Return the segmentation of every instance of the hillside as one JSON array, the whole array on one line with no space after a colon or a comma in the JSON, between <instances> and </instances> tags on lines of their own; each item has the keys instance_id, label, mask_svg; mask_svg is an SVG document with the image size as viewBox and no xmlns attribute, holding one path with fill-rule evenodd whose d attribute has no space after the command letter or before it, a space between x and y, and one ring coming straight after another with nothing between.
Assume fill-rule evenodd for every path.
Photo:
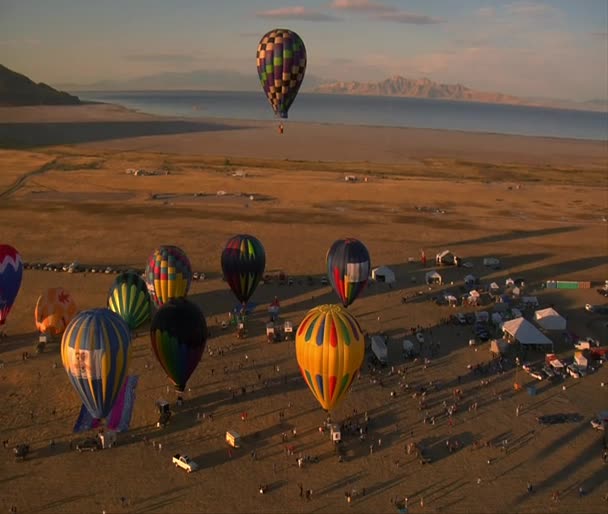
<instances>
[{"instance_id":1,"label":"hillside","mask_svg":"<svg viewBox=\"0 0 608 514\"><path fill-rule=\"evenodd\" d=\"M11 70L0 64L0 106L52 105L76 105L81 103L78 97L69 94L65 92L59 91L43 83L37 84L24 75L18 73Z\"/></svg>"}]
</instances>

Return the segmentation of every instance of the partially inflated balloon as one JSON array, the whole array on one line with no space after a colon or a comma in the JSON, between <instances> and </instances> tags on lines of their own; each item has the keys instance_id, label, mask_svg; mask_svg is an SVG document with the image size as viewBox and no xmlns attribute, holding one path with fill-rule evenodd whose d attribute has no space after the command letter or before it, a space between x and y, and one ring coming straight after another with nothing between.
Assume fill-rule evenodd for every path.
<instances>
[{"instance_id":1,"label":"partially inflated balloon","mask_svg":"<svg viewBox=\"0 0 608 514\"><path fill-rule=\"evenodd\" d=\"M349 238L342 240L338 240L334 242L328 251L326 256L327 272L329 281L332 287L342 302L344 307L351 305L363 290L367 284L371 265L369 253L365 245L356 239Z\"/></svg>"},{"instance_id":2,"label":"partially inflated balloon","mask_svg":"<svg viewBox=\"0 0 608 514\"><path fill-rule=\"evenodd\" d=\"M108 305L109 309L118 314L126 321L130 329L135 329L149 318L151 311L151 301L146 284L142 278L135 273L129 272L118 275L108 294Z\"/></svg>"},{"instance_id":3,"label":"partially inflated balloon","mask_svg":"<svg viewBox=\"0 0 608 514\"><path fill-rule=\"evenodd\" d=\"M185 297L188 293L192 278L192 271L190 262L185 252L176 246L161 246L155 250L149 258L145 273L147 287L151 297L156 305L160 306L170 299Z\"/></svg>"},{"instance_id":4,"label":"partially inflated balloon","mask_svg":"<svg viewBox=\"0 0 608 514\"><path fill-rule=\"evenodd\" d=\"M75 315L77 311L77 307L71 294L61 287L48 289L44 294L39 296L35 309L35 319L36 327L40 333L55 336L61 335Z\"/></svg>"},{"instance_id":5,"label":"partially inflated balloon","mask_svg":"<svg viewBox=\"0 0 608 514\"><path fill-rule=\"evenodd\" d=\"M127 375L130 353L130 331L125 321L115 313L106 308L82 311L70 322L63 335L61 349L62 362L70 380L85 406L93 418L102 419L107 417L118 397Z\"/></svg>"},{"instance_id":6,"label":"partially inflated balloon","mask_svg":"<svg viewBox=\"0 0 608 514\"><path fill-rule=\"evenodd\" d=\"M156 312L152 320L150 331L152 348L159 362L179 392L183 392L190 377L198 365L204 352L207 339L207 325L203 314L198 306L185 298L181 298L168 301Z\"/></svg>"},{"instance_id":7,"label":"partially inflated balloon","mask_svg":"<svg viewBox=\"0 0 608 514\"><path fill-rule=\"evenodd\" d=\"M7 317L20 289L23 272L23 263L19 252L11 246L0 243L0 326L5 324Z\"/></svg>"},{"instance_id":8,"label":"partially inflated balloon","mask_svg":"<svg viewBox=\"0 0 608 514\"><path fill-rule=\"evenodd\" d=\"M266 260L264 247L258 239L250 235L243 234L232 237L227 243L221 255L221 264L224 276L231 289L239 301L244 304L247 302L252 295L264 273Z\"/></svg>"},{"instance_id":9,"label":"partially inflated balloon","mask_svg":"<svg viewBox=\"0 0 608 514\"><path fill-rule=\"evenodd\" d=\"M354 316L339 305L321 305L309 311L299 326L296 335L296 357L302 375L309 388L324 410L328 411L335 408L343 400L363 362L365 350L364 337L362 330Z\"/></svg>"},{"instance_id":10,"label":"partially inflated balloon","mask_svg":"<svg viewBox=\"0 0 608 514\"><path fill-rule=\"evenodd\" d=\"M299 35L289 29L274 29L263 36L259 43L256 56L257 68L260 81L264 91L274 111L275 115L281 118L287 118L289 109L295 99L304 77L306 68L307 58L305 45Z\"/></svg>"}]
</instances>

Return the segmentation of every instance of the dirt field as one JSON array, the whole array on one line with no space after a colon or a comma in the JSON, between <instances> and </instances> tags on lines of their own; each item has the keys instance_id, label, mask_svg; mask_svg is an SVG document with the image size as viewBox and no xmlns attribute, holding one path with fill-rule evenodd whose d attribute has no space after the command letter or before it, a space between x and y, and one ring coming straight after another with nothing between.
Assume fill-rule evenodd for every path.
<instances>
[{"instance_id":1,"label":"dirt field","mask_svg":"<svg viewBox=\"0 0 608 514\"><path fill-rule=\"evenodd\" d=\"M71 431L81 405L60 363L58 343L23 362L22 351L34 354L36 297L46 288L60 285L72 292L81 309L104 305L114 275L25 271L22 288L5 327L8 336L0 342L0 399L0 439L9 441L0 462L0 507L16 506L19 513L134 512L397 512L390 499L408 497L410 512L498 513L605 512L608 469L601 459L602 436L588 422L608 401L608 369L562 383L539 382L536 397L512 390L515 381L528 385L535 380L510 366L504 374L472 375L466 367L491 360L488 342L470 349L471 326L444 325L447 316L475 308L438 306L430 299L444 289L460 292L464 276L472 272L485 283L523 276L527 294L537 295L542 306L552 305L567 318L570 332L607 341L607 318L584 312L585 303L606 303L592 288L569 291L541 289L543 280L591 280L596 286L608 278L606 202L608 151L603 143L444 132L290 124L283 140L270 125L249 122L247 129L235 129L235 122L201 121L188 126L103 105L75 109L4 109L0 114L0 241L17 247L26 261L144 267L148 255L159 244L178 244L208 279L193 283L189 296L204 310L212 332L207 352L190 381L185 400L166 429L157 430L155 402L161 396L174 403L175 394L152 353L146 326L138 329L130 371L140 377L130 432L120 434L115 449L79 454L69 444L82 438ZM368 440L346 435L344 461L339 463L328 437L317 430L326 417L298 375L293 342L265 343L266 308L276 295L281 301L281 318L298 323L312 306L338 301L331 289L320 285L327 247L337 238L358 237L367 245L374 265L389 265L398 277L393 289L374 283L350 309L369 333L383 331L390 336L390 356L396 374L384 369L381 387L364 367L349 396L332 416L338 421L366 411L370 417ZM220 252L230 235L246 232L256 235L266 247L268 273L283 271L296 278L294 286L260 285L252 300L258 304L245 341L236 340L234 329L222 330L219 325L236 302L220 274ZM472 269L440 268L446 285L430 289L422 283L427 270L417 260L422 247L430 259L446 247L474 264ZM404 334L420 324L427 340L441 343L428 368L401 357L400 347ZM584 415L581 423L540 426L535 416L564 412ZM172 467L171 454L188 453L202 468L191 476ZM464 396L451 428L441 406L459 386ZM423 465L403 449L412 440L426 446L433 462ZM222 436L228 428L240 432L245 446L229 456ZM439 386L421 411L412 390L431 381ZM13 445L27 441L34 451L24 462L14 462ZM572 356L572 346L555 333L556 352L563 357ZM128 169L169 170L169 175L133 176ZM481 265L484 256L498 257L504 267L495 271ZM299 469L295 461L300 452L320 459ZM450 454L445 440L458 440L464 447ZM298 484L313 491L312 500L300 498ZM497 446L474 449L474 441L491 441ZM434 425L422 423L427 410L438 419ZM351 504L346 503L345 491L358 490ZM269 484L269 493L260 496L258 485ZM296 455L286 456L285 445L294 445ZM357 175L358 182L345 182L344 175ZM531 481L536 492L527 494L526 483ZM497 448L506 438L508 451ZM559 489L559 503L550 498Z\"/></svg>"}]
</instances>

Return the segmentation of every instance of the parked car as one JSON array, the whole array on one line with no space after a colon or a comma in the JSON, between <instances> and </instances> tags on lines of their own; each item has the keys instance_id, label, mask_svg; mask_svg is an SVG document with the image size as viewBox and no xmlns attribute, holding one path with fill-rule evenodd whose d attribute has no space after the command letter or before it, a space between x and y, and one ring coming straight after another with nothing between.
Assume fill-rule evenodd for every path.
<instances>
[{"instance_id":1,"label":"parked car","mask_svg":"<svg viewBox=\"0 0 608 514\"><path fill-rule=\"evenodd\" d=\"M174 463L176 467L180 467L188 473L190 473L199 469L198 464L192 460L186 455L175 454L172 459L173 465Z\"/></svg>"},{"instance_id":2,"label":"parked car","mask_svg":"<svg viewBox=\"0 0 608 514\"><path fill-rule=\"evenodd\" d=\"M85 451L89 451L93 452L101 449L101 446L99 440L95 438L87 438L82 441L76 445L76 450L80 453Z\"/></svg>"}]
</instances>

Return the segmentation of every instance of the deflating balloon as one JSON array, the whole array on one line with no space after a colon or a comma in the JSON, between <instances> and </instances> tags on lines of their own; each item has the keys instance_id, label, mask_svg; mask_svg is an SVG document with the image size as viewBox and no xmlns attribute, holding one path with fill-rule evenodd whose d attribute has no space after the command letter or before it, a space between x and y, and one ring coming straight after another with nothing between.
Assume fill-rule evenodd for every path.
<instances>
[{"instance_id":1,"label":"deflating balloon","mask_svg":"<svg viewBox=\"0 0 608 514\"><path fill-rule=\"evenodd\" d=\"M337 407L344 398L363 362L365 349L363 333L355 317L339 305L321 305L309 311L299 326L296 335L296 356L300 371L309 388L324 410L328 411Z\"/></svg>"},{"instance_id":2,"label":"deflating balloon","mask_svg":"<svg viewBox=\"0 0 608 514\"><path fill-rule=\"evenodd\" d=\"M367 283L371 266L369 253L365 245L356 239L350 238L342 240L338 240L334 242L328 251L326 256L327 272L329 281L332 287L342 302L343 306L346 307L353 303L363 290Z\"/></svg>"},{"instance_id":3,"label":"deflating balloon","mask_svg":"<svg viewBox=\"0 0 608 514\"><path fill-rule=\"evenodd\" d=\"M161 246L155 250L149 258L145 273L147 287L151 297L156 305L160 306L170 299L187 296L192 278L192 271L190 262L185 252L176 246Z\"/></svg>"},{"instance_id":4,"label":"deflating balloon","mask_svg":"<svg viewBox=\"0 0 608 514\"><path fill-rule=\"evenodd\" d=\"M109 309L118 314L125 320L131 330L135 329L149 318L151 311L151 301L146 284L142 278L135 273L129 272L118 275L108 294L108 305Z\"/></svg>"},{"instance_id":5,"label":"deflating balloon","mask_svg":"<svg viewBox=\"0 0 608 514\"><path fill-rule=\"evenodd\" d=\"M4 324L18 294L21 284L23 272L23 263L19 252L11 246L0 243L0 326Z\"/></svg>"},{"instance_id":6,"label":"deflating balloon","mask_svg":"<svg viewBox=\"0 0 608 514\"><path fill-rule=\"evenodd\" d=\"M183 392L190 377L198 365L204 352L207 339L207 325L203 314L198 306L185 298L168 300L155 314L152 320L150 332L152 348L159 362L179 392Z\"/></svg>"},{"instance_id":7,"label":"deflating balloon","mask_svg":"<svg viewBox=\"0 0 608 514\"><path fill-rule=\"evenodd\" d=\"M250 235L243 234L232 237L227 243L221 255L221 264L224 276L231 289L237 298L241 303L246 304L249 299L252 295L264 273L266 260L264 247L258 239Z\"/></svg>"},{"instance_id":8,"label":"deflating balloon","mask_svg":"<svg viewBox=\"0 0 608 514\"><path fill-rule=\"evenodd\" d=\"M275 115L281 118L287 118L289 109L296 97L304 77L307 63L306 48L300 36L291 30L283 29L274 29L263 36L258 45L256 59L259 78L264 91L274 111Z\"/></svg>"},{"instance_id":9,"label":"deflating balloon","mask_svg":"<svg viewBox=\"0 0 608 514\"><path fill-rule=\"evenodd\" d=\"M102 419L107 417L113 406L127 377L130 353L130 331L125 321L118 315L107 308L82 311L77 314L67 327L62 338L61 351L62 362L70 380L85 406L93 418Z\"/></svg>"},{"instance_id":10,"label":"deflating balloon","mask_svg":"<svg viewBox=\"0 0 608 514\"><path fill-rule=\"evenodd\" d=\"M77 311L77 307L72 296L64 289L59 287L57 288L50 288L43 294L39 296L35 309L35 321L37 330L41 333L53 336L61 335L75 315Z\"/></svg>"}]
</instances>

